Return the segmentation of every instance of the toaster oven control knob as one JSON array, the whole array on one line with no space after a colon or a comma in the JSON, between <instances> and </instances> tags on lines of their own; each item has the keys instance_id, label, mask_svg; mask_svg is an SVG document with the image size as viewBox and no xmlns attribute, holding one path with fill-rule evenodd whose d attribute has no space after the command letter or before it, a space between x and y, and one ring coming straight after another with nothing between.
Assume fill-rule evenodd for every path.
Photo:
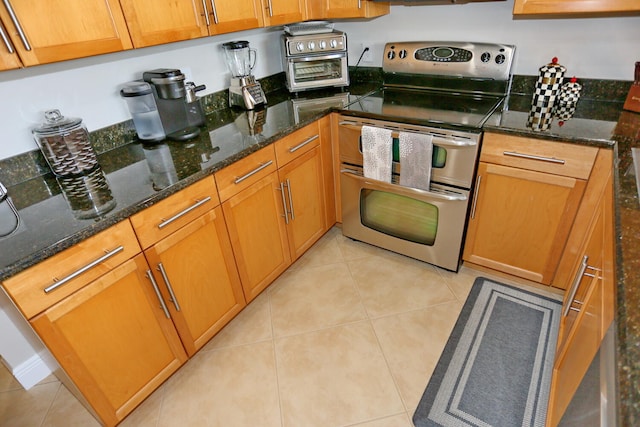
<instances>
[{"instance_id":1,"label":"toaster oven control knob","mask_svg":"<svg viewBox=\"0 0 640 427\"><path fill-rule=\"evenodd\" d=\"M400 49L399 56L402 60L403 59L407 57L407 51L405 49L402 49L401 51Z\"/></svg>"},{"instance_id":2,"label":"toaster oven control knob","mask_svg":"<svg viewBox=\"0 0 640 427\"><path fill-rule=\"evenodd\" d=\"M314 50L315 48L315 42L313 41L309 41L308 44L308 49L310 50Z\"/></svg>"},{"instance_id":3,"label":"toaster oven control knob","mask_svg":"<svg viewBox=\"0 0 640 427\"><path fill-rule=\"evenodd\" d=\"M319 43L319 48L322 49L326 49L326 41L322 40Z\"/></svg>"},{"instance_id":4,"label":"toaster oven control knob","mask_svg":"<svg viewBox=\"0 0 640 427\"><path fill-rule=\"evenodd\" d=\"M296 49L299 53L300 52L304 51L304 44L302 42L298 42L297 44L296 42Z\"/></svg>"},{"instance_id":5,"label":"toaster oven control knob","mask_svg":"<svg viewBox=\"0 0 640 427\"><path fill-rule=\"evenodd\" d=\"M489 52L485 52L481 54L481 60L484 64L485 63L489 62L491 58L491 54Z\"/></svg>"},{"instance_id":6,"label":"toaster oven control knob","mask_svg":"<svg viewBox=\"0 0 640 427\"><path fill-rule=\"evenodd\" d=\"M505 62L506 58L504 54L498 54L495 59L496 64L503 64Z\"/></svg>"},{"instance_id":7,"label":"toaster oven control knob","mask_svg":"<svg viewBox=\"0 0 640 427\"><path fill-rule=\"evenodd\" d=\"M395 55L395 51L391 50L387 53L387 58L391 60L395 58L396 54Z\"/></svg>"},{"instance_id":8,"label":"toaster oven control knob","mask_svg":"<svg viewBox=\"0 0 640 427\"><path fill-rule=\"evenodd\" d=\"M330 47L334 49L338 47L338 41L335 39L331 39L330 43Z\"/></svg>"}]
</instances>

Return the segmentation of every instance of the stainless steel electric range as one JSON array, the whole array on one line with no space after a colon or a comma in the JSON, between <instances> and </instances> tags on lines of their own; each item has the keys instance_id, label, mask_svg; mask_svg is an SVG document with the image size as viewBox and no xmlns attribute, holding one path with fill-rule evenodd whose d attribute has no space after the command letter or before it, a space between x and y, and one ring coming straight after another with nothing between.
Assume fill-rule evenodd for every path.
<instances>
[{"instance_id":1,"label":"stainless steel electric range","mask_svg":"<svg viewBox=\"0 0 640 427\"><path fill-rule=\"evenodd\" d=\"M511 82L511 69L515 48L509 45L462 42L397 42L386 44L383 61L384 84L380 89L345 107L339 125L343 235L378 246L455 271L459 268L463 236L470 205L472 187L482 133L482 127L491 115L502 107ZM392 174L388 183L365 176L363 161L362 132L364 127L391 130ZM407 185L402 173L401 142L413 134L423 135L429 145L428 187L418 188ZM415 165L411 172L415 176Z\"/></svg>"}]
</instances>

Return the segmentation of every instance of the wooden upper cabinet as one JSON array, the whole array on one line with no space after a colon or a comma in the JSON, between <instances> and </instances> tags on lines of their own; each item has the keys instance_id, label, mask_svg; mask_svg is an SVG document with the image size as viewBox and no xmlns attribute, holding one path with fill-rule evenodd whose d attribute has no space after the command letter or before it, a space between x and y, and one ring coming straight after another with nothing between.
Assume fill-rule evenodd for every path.
<instances>
[{"instance_id":1,"label":"wooden upper cabinet","mask_svg":"<svg viewBox=\"0 0 640 427\"><path fill-rule=\"evenodd\" d=\"M263 26L263 19L260 0L176 0L169 2L159 2L152 0L121 0L122 7L133 42L136 48L192 39L212 35L256 28Z\"/></svg>"},{"instance_id":2,"label":"wooden upper cabinet","mask_svg":"<svg viewBox=\"0 0 640 427\"><path fill-rule=\"evenodd\" d=\"M159 2L155 0L122 0L120 1L133 43L136 48L202 37L209 35L209 31L206 23L204 6L202 0L177 0L170 2Z\"/></svg>"},{"instance_id":3,"label":"wooden upper cabinet","mask_svg":"<svg viewBox=\"0 0 640 427\"><path fill-rule=\"evenodd\" d=\"M265 26L274 26L303 21L306 19L306 4L304 0L262 0L262 8Z\"/></svg>"},{"instance_id":4,"label":"wooden upper cabinet","mask_svg":"<svg viewBox=\"0 0 640 427\"><path fill-rule=\"evenodd\" d=\"M132 45L122 11L118 0L62 0L55 2L44 2L37 0L11 0L0 7L0 17L16 50L24 65L28 66L78 58L130 49ZM16 21L12 20L8 5L12 8ZM20 31L25 36L20 38Z\"/></svg>"},{"instance_id":5,"label":"wooden upper cabinet","mask_svg":"<svg viewBox=\"0 0 640 427\"><path fill-rule=\"evenodd\" d=\"M13 45L9 39L8 32L0 20L0 34L3 40L3 44L0 44L0 71L19 68L22 67L22 64Z\"/></svg>"},{"instance_id":6,"label":"wooden upper cabinet","mask_svg":"<svg viewBox=\"0 0 640 427\"><path fill-rule=\"evenodd\" d=\"M640 1L636 0L515 0L513 12L514 15L561 14L569 14L574 13L578 14L589 13L601 13L640 12Z\"/></svg>"},{"instance_id":7,"label":"wooden upper cabinet","mask_svg":"<svg viewBox=\"0 0 640 427\"><path fill-rule=\"evenodd\" d=\"M390 7L389 3L374 2L367 0L307 0L308 19L341 18L370 18L385 15L390 12Z\"/></svg>"}]
</instances>

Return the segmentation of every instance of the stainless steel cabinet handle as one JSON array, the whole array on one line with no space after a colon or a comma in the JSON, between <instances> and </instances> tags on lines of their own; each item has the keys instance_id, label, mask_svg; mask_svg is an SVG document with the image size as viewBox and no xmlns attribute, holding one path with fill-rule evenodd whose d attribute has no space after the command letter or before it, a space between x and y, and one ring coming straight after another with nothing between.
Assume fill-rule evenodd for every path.
<instances>
[{"instance_id":1,"label":"stainless steel cabinet handle","mask_svg":"<svg viewBox=\"0 0 640 427\"><path fill-rule=\"evenodd\" d=\"M306 145L319 138L319 135L315 135L297 145L293 147L289 148L289 152L292 153L293 153Z\"/></svg>"},{"instance_id":2,"label":"stainless steel cabinet handle","mask_svg":"<svg viewBox=\"0 0 640 427\"><path fill-rule=\"evenodd\" d=\"M215 4L215 0L211 0L211 3L214 20L214 23L217 24L219 23L216 6Z\"/></svg>"},{"instance_id":3,"label":"stainless steel cabinet handle","mask_svg":"<svg viewBox=\"0 0 640 427\"><path fill-rule=\"evenodd\" d=\"M176 214L170 218L166 220L162 219L162 222L158 224L158 228L161 229L183 216L202 205L210 201L212 197L208 196L201 200L196 200L196 203L180 212Z\"/></svg>"},{"instance_id":4,"label":"stainless steel cabinet handle","mask_svg":"<svg viewBox=\"0 0 640 427\"><path fill-rule=\"evenodd\" d=\"M361 9L362 7L362 0L358 0L358 9Z\"/></svg>"},{"instance_id":5,"label":"stainless steel cabinet handle","mask_svg":"<svg viewBox=\"0 0 640 427\"><path fill-rule=\"evenodd\" d=\"M208 26L210 26L209 14L208 11L207 7L206 0L202 0L203 7L204 9L204 14L207 27Z\"/></svg>"},{"instance_id":6,"label":"stainless steel cabinet handle","mask_svg":"<svg viewBox=\"0 0 640 427\"><path fill-rule=\"evenodd\" d=\"M167 307L163 299L158 286L151 271L152 270L147 270L146 275L149 279L150 280L156 295L164 312L166 317L171 320L171 317Z\"/></svg>"},{"instance_id":7,"label":"stainless steel cabinet handle","mask_svg":"<svg viewBox=\"0 0 640 427\"><path fill-rule=\"evenodd\" d=\"M54 283L48 287L44 288L44 293L49 293L91 269L108 259L116 255L124 250L124 246L120 246L110 251L106 251L106 254L102 256L88 264L65 277L59 280L54 278Z\"/></svg>"},{"instance_id":8,"label":"stainless steel cabinet handle","mask_svg":"<svg viewBox=\"0 0 640 427\"><path fill-rule=\"evenodd\" d=\"M559 159L552 157L539 156L535 155L528 154L509 151L504 151L502 155L515 157L541 161L559 164L565 164L565 160Z\"/></svg>"},{"instance_id":9,"label":"stainless steel cabinet handle","mask_svg":"<svg viewBox=\"0 0 640 427\"><path fill-rule=\"evenodd\" d=\"M0 39L1 37L4 44L7 49L8 53L13 54L15 53L15 50L11 41L9 38L5 28L3 24L1 22L0 25Z\"/></svg>"},{"instance_id":10,"label":"stainless steel cabinet handle","mask_svg":"<svg viewBox=\"0 0 640 427\"><path fill-rule=\"evenodd\" d=\"M292 197L291 184L289 179L287 177L286 182L286 184L285 184L287 188L289 198L289 202L291 218L293 220L295 219L294 212Z\"/></svg>"},{"instance_id":11,"label":"stainless steel cabinet handle","mask_svg":"<svg viewBox=\"0 0 640 427\"><path fill-rule=\"evenodd\" d=\"M240 177L238 177L234 180L234 184L238 184L243 181L262 170L271 165L274 162L271 160L268 161L260 164L260 166L244 175Z\"/></svg>"},{"instance_id":12,"label":"stainless steel cabinet handle","mask_svg":"<svg viewBox=\"0 0 640 427\"><path fill-rule=\"evenodd\" d=\"M289 219L288 215L287 206L285 198L284 188L284 184L285 183L281 182L279 188L279 192L280 190L283 204L284 215L283 215L285 219L285 224L289 224Z\"/></svg>"},{"instance_id":13,"label":"stainless steel cabinet handle","mask_svg":"<svg viewBox=\"0 0 640 427\"><path fill-rule=\"evenodd\" d=\"M475 217L476 210L479 192L482 177L479 174L476 181L476 185L474 193L474 198L472 206L471 215L471 219L474 219Z\"/></svg>"},{"instance_id":14,"label":"stainless steel cabinet handle","mask_svg":"<svg viewBox=\"0 0 640 427\"><path fill-rule=\"evenodd\" d=\"M433 139L432 141L434 145L454 147L463 147L476 146L477 142L471 139L462 139L454 137L444 138L441 136L431 133L428 131L422 131L411 129L407 129L397 126L389 126L374 124L364 124L352 121L340 121L338 125L345 126L351 126L360 128L364 125L369 125L379 127L390 130L392 130L392 138L398 138L400 132L403 132L421 134L432 135Z\"/></svg>"},{"instance_id":15,"label":"stainless steel cabinet handle","mask_svg":"<svg viewBox=\"0 0 640 427\"><path fill-rule=\"evenodd\" d=\"M10 16L12 22L16 29L25 49L28 51L31 51L31 47L22 28L16 15L11 5L9 0L3 0L3 3L6 9Z\"/></svg>"},{"instance_id":16,"label":"stainless steel cabinet handle","mask_svg":"<svg viewBox=\"0 0 640 427\"><path fill-rule=\"evenodd\" d=\"M268 4L267 8L269 11L269 16L272 17L273 17L272 4L271 0L268 0Z\"/></svg>"},{"instance_id":17,"label":"stainless steel cabinet handle","mask_svg":"<svg viewBox=\"0 0 640 427\"><path fill-rule=\"evenodd\" d=\"M170 299L173 303L176 309L176 311L180 311L181 310L179 304L172 287L170 282L163 265L162 263L158 263L158 269L160 272L170 295Z\"/></svg>"},{"instance_id":18,"label":"stainless steel cabinet handle","mask_svg":"<svg viewBox=\"0 0 640 427\"><path fill-rule=\"evenodd\" d=\"M563 310L563 317L567 315L571 309L576 294L580 283L583 276L588 266L588 255L584 255L580 265L580 267L573 281L569 292L569 296L567 300L567 303Z\"/></svg>"}]
</instances>

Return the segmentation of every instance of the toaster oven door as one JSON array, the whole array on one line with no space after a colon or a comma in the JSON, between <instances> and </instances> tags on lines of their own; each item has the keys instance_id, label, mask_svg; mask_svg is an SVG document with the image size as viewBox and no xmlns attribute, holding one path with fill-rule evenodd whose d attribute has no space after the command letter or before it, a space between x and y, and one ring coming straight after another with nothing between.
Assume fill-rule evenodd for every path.
<instances>
[{"instance_id":1,"label":"toaster oven door","mask_svg":"<svg viewBox=\"0 0 640 427\"><path fill-rule=\"evenodd\" d=\"M337 87L349 85L347 57L347 52L342 52L335 54L311 56L288 57L286 61L286 68L285 72L287 79L287 87L292 92L311 89L336 86Z\"/></svg>"}]
</instances>

